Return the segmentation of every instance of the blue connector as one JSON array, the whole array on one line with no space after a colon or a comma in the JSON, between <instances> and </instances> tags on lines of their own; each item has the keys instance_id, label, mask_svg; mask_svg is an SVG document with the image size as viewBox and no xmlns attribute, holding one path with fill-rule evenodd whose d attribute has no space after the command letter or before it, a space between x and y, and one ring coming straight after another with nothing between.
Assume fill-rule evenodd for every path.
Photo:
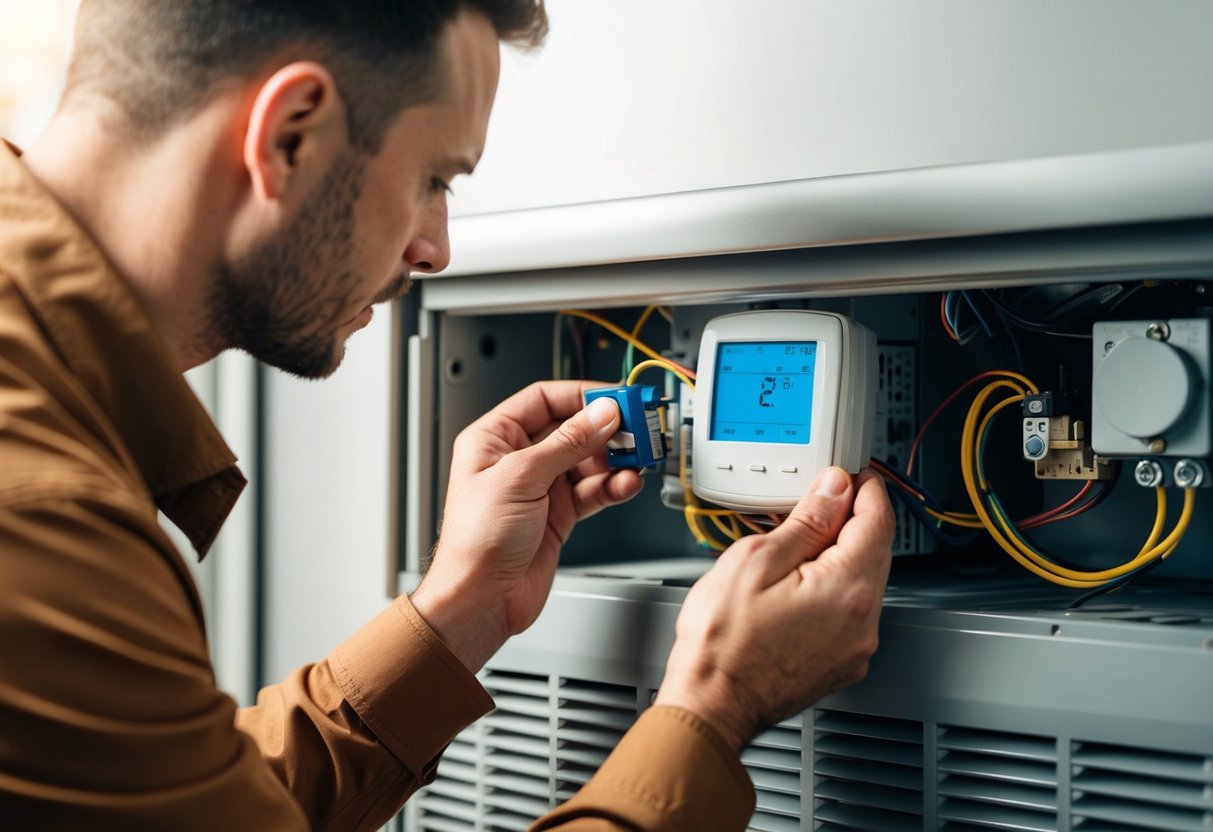
<instances>
[{"instance_id":1,"label":"blue connector","mask_svg":"<svg viewBox=\"0 0 1213 832\"><path fill-rule=\"evenodd\" d=\"M613 468L642 468L655 466L664 459L665 453L658 409L662 398L656 386L648 385L629 385L587 390L584 394L584 400L587 405L596 398L610 397L616 400L622 416L619 430L608 442L608 467Z\"/></svg>"}]
</instances>

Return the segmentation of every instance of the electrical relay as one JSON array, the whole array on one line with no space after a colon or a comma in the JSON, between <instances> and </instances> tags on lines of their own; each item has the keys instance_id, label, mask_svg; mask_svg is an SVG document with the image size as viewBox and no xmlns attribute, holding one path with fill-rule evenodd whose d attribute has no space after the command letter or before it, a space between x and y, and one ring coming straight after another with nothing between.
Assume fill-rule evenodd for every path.
<instances>
[{"instance_id":1,"label":"electrical relay","mask_svg":"<svg viewBox=\"0 0 1213 832\"><path fill-rule=\"evenodd\" d=\"M587 405L595 399L602 397L612 397L618 404L621 414L620 430L608 441L608 466L612 468L640 468L656 466L665 456L660 416L661 396L657 387L650 385L626 385L606 388L596 388L585 391L584 400Z\"/></svg>"}]
</instances>

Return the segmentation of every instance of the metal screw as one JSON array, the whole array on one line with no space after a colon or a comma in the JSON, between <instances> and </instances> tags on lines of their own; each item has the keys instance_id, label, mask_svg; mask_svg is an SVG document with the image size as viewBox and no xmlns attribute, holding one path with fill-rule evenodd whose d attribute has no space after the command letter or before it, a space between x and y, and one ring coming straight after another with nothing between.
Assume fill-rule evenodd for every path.
<instances>
[{"instance_id":1,"label":"metal screw","mask_svg":"<svg viewBox=\"0 0 1213 832\"><path fill-rule=\"evenodd\" d=\"M1149 452L1156 454L1163 454L1168 446L1165 439L1161 437L1152 438L1148 443Z\"/></svg>"},{"instance_id":2,"label":"metal screw","mask_svg":"<svg viewBox=\"0 0 1213 832\"><path fill-rule=\"evenodd\" d=\"M1111 352L1115 346L1115 342L1111 341L1107 341L1104 346L1104 351L1105 355Z\"/></svg>"},{"instance_id":3,"label":"metal screw","mask_svg":"<svg viewBox=\"0 0 1213 832\"><path fill-rule=\"evenodd\" d=\"M1028 409L1030 413L1039 414L1043 412L1043 402L1039 400L1033 400L1028 402Z\"/></svg>"},{"instance_id":4,"label":"metal screw","mask_svg":"<svg viewBox=\"0 0 1213 832\"><path fill-rule=\"evenodd\" d=\"M1146 334L1147 338L1158 341L1168 341L1170 334L1170 329L1168 324L1164 322L1153 322L1148 325Z\"/></svg>"},{"instance_id":5,"label":"metal screw","mask_svg":"<svg viewBox=\"0 0 1213 832\"><path fill-rule=\"evenodd\" d=\"M1138 484L1143 487L1152 488L1160 486L1164 480L1164 472L1161 464L1154 460L1148 459L1142 459L1137 464L1135 470L1135 479Z\"/></svg>"},{"instance_id":6,"label":"metal screw","mask_svg":"<svg viewBox=\"0 0 1213 832\"><path fill-rule=\"evenodd\" d=\"M1182 488L1195 488L1201 485L1204 475L1203 469L1196 461L1189 459L1182 459L1177 462L1173 470L1173 478L1176 486Z\"/></svg>"}]
</instances>

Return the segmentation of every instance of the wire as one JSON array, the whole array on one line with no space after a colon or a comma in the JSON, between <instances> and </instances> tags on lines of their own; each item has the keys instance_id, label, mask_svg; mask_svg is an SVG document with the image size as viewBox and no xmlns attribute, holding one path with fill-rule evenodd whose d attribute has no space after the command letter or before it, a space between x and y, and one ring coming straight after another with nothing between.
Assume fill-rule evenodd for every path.
<instances>
[{"instance_id":1,"label":"wire","mask_svg":"<svg viewBox=\"0 0 1213 832\"><path fill-rule=\"evenodd\" d=\"M632 336L611 322L595 314L583 310L567 309L560 312L565 315L585 319L605 329L630 344L643 353L653 359L666 362L679 370L692 379L696 376L695 371L661 355L642 341Z\"/></svg>"},{"instance_id":2,"label":"wire","mask_svg":"<svg viewBox=\"0 0 1213 832\"><path fill-rule=\"evenodd\" d=\"M926 432L945 409L967 389L983 379L1004 376L1020 381L1034 394L1039 392L1038 388L1024 375L1009 370L994 370L981 373L968 380L942 402L920 428L913 442L905 471L906 475L912 475L919 447Z\"/></svg>"},{"instance_id":3,"label":"wire","mask_svg":"<svg viewBox=\"0 0 1213 832\"><path fill-rule=\"evenodd\" d=\"M659 310L659 306L651 305L644 310L632 330L631 334L632 338L639 340L643 329L645 325L653 313ZM634 362L634 352L635 348L632 343L628 343L624 356L621 376L626 377L630 372ZM672 323L672 316L667 313L667 320Z\"/></svg>"},{"instance_id":4,"label":"wire","mask_svg":"<svg viewBox=\"0 0 1213 832\"><path fill-rule=\"evenodd\" d=\"M951 293L944 293L940 299L940 315L946 334L955 342L959 342L960 339L953 325L949 319L948 310L948 304Z\"/></svg>"},{"instance_id":5,"label":"wire","mask_svg":"<svg viewBox=\"0 0 1213 832\"><path fill-rule=\"evenodd\" d=\"M991 339L994 339L994 333L992 328L972 297L969 291L962 291L960 294L967 303L976 318Z\"/></svg>"},{"instance_id":6,"label":"wire","mask_svg":"<svg viewBox=\"0 0 1213 832\"><path fill-rule=\"evenodd\" d=\"M962 477L974 508L995 542L1015 560L1033 573L1054 583L1075 588L1091 588L1128 575L1146 564L1170 555L1186 532L1193 513L1195 497L1192 489L1185 490L1184 503L1179 519L1165 539L1159 540L1166 517L1165 489L1156 489L1157 510L1154 523L1150 533L1138 554L1128 562L1108 569L1091 571L1068 568L1040 552L1030 543L1007 517L994 493L989 490L984 471L983 451L987 430L994 416L1003 409L1023 400L1025 392L1015 384L1002 378L987 385L978 394L968 412L962 434L961 455ZM1004 388L1010 388L1016 393L997 403L979 420L986 403L993 394Z\"/></svg>"},{"instance_id":7,"label":"wire","mask_svg":"<svg viewBox=\"0 0 1213 832\"><path fill-rule=\"evenodd\" d=\"M1063 513L1080 502L1094 489L1095 480L1088 480L1073 497L1057 507L1022 520L1017 524L1022 528L1031 528L1056 521L1058 515Z\"/></svg>"},{"instance_id":8,"label":"wire","mask_svg":"<svg viewBox=\"0 0 1213 832\"><path fill-rule=\"evenodd\" d=\"M869 463L902 491L916 499L920 510L915 512L916 516L926 525L934 527L941 523L946 523L963 528L978 529L984 528L976 515L951 512L944 512L938 502L919 484L880 460L872 458ZM933 517L936 523L930 522Z\"/></svg>"},{"instance_id":9,"label":"wire","mask_svg":"<svg viewBox=\"0 0 1213 832\"><path fill-rule=\"evenodd\" d=\"M632 385L644 370L652 368L660 368L673 375L694 390L695 384L693 380L685 374L680 366L665 359L649 359L635 366L627 376L625 384Z\"/></svg>"}]
</instances>

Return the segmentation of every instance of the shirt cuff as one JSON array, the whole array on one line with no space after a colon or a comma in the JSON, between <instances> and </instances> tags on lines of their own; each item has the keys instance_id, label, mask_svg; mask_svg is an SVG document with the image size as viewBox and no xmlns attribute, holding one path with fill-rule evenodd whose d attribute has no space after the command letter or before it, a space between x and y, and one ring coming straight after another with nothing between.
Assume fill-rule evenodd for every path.
<instances>
[{"instance_id":1,"label":"shirt cuff","mask_svg":"<svg viewBox=\"0 0 1213 832\"><path fill-rule=\"evenodd\" d=\"M433 778L438 756L459 732L494 708L491 697L418 614L407 597L402 596L333 651L328 660L344 698L379 740L424 784Z\"/></svg>"},{"instance_id":2,"label":"shirt cuff","mask_svg":"<svg viewBox=\"0 0 1213 832\"><path fill-rule=\"evenodd\" d=\"M592 779L569 801L535 826L535 830L547 829L580 817L604 817L634 829L688 832L703 830L744 830L754 810L755 796L749 777L738 759L713 727L692 712L677 707L655 706L644 712Z\"/></svg>"}]
</instances>

